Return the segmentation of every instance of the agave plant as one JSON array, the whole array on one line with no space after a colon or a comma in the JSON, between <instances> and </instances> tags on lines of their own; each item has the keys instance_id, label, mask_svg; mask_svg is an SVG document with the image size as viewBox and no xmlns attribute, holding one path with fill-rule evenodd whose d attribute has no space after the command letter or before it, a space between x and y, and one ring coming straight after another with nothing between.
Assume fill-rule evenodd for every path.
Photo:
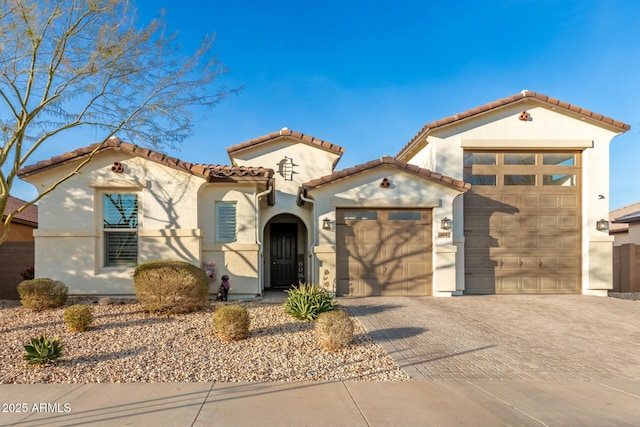
<instances>
[{"instance_id":1,"label":"agave plant","mask_svg":"<svg viewBox=\"0 0 640 427\"><path fill-rule=\"evenodd\" d=\"M26 353L23 357L31 364L47 365L56 361L60 357L63 346L59 341L57 337L50 339L42 335L40 337L31 339L31 344L24 346Z\"/></svg>"},{"instance_id":2,"label":"agave plant","mask_svg":"<svg viewBox=\"0 0 640 427\"><path fill-rule=\"evenodd\" d=\"M325 290L315 285L311 284L300 283L298 286L286 291L289 296L284 304L284 309L287 314L299 319L309 321L314 321L320 313L335 310L336 306L331 295Z\"/></svg>"}]
</instances>

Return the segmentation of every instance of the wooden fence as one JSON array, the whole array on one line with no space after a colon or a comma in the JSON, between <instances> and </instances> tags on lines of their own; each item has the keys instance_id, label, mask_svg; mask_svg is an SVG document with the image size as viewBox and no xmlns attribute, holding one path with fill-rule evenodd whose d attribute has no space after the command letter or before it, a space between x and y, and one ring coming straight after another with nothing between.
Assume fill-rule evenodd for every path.
<instances>
[{"instance_id":1,"label":"wooden fence","mask_svg":"<svg viewBox=\"0 0 640 427\"><path fill-rule=\"evenodd\" d=\"M613 247L613 292L640 292L640 245L630 244L626 244Z\"/></svg>"},{"instance_id":2,"label":"wooden fence","mask_svg":"<svg viewBox=\"0 0 640 427\"><path fill-rule=\"evenodd\" d=\"M19 273L34 265L34 242L14 242L8 241L0 245L0 299L18 299L18 295L15 287L23 280Z\"/></svg>"}]
</instances>

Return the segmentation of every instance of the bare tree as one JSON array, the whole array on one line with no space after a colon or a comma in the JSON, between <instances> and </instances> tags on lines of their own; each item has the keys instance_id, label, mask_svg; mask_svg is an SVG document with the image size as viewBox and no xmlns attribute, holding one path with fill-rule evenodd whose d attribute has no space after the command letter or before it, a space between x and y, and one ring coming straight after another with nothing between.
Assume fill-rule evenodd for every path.
<instances>
[{"instance_id":1,"label":"bare tree","mask_svg":"<svg viewBox=\"0 0 640 427\"><path fill-rule=\"evenodd\" d=\"M14 212L5 212L10 191L19 171L44 144L54 144L64 136L79 129L92 130L103 144L116 133L137 144L154 148L175 146L189 136L194 122L193 106L211 107L236 90L218 86L217 78L226 71L212 51L213 37L206 37L198 50L187 54L181 52L174 35L167 35L162 16L145 26L137 25L135 11L128 0L0 0L0 130L3 140L0 155L0 212L6 215L0 235L0 243L5 241L12 218L76 173L91 160L91 155L73 171Z\"/></svg>"}]
</instances>

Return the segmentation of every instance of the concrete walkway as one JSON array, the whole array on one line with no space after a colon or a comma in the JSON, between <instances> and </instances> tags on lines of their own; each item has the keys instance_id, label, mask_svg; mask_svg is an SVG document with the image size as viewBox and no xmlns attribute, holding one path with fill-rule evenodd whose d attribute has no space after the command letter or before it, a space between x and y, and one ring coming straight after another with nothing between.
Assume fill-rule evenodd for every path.
<instances>
[{"instance_id":1,"label":"concrete walkway","mask_svg":"<svg viewBox=\"0 0 640 427\"><path fill-rule=\"evenodd\" d=\"M0 425L45 426L101 425L242 426L392 426L638 426L640 419L640 302L571 295L567 296L420 298L379 298L341 299L340 303L357 316L413 380L409 382L256 383L181 383L0 385ZM282 295L265 295L264 302L278 303Z\"/></svg>"},{"instance_id":2,"label":"concrete walkway","mask_svg":"<svg viewBox=\"0 0 640 427\"><path fill-rule=\"evenodd\" d=\"M3 406L0 415L0 425L39 426L74 426L81 425L104 426L130 425L177 426L472 426L634 426L640 425L640 382L630 380L592 381L447 381L296 383L204 383L45 385L0 385L0 400Z\"/></svg>"}]
</instances>

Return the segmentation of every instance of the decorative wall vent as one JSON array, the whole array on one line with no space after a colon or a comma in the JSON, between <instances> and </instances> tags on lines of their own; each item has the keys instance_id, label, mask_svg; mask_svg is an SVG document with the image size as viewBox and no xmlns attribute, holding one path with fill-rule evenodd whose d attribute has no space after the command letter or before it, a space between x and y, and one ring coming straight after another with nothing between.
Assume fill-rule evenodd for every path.
<instances>
[{"instance_id":1,"label":"decorative wall vent","mask_svg":"<svg viewBox=\"0 0 640 427\"><path fill-rule=\"evenodd\" d=\"M390 188L391 186L391 182L387 178L383 178L380 184L380 187L383 188Z\"/></svg>"},{"instance_id":2,"label":"decorative wall vent","mask_svg":"<svg viewBox=\"0 0 640 427\"><path fill-rule=\"evenodd\" d=\"M111 168L111 171L115 173L123 173L124 171L124 165L123 165L119 162L114 162L114 163Z\"/></svg>"},{"instance_id":3,"label":"decorative wall vent","mask_svg":"<svg viewBox=\"0 0 640 427\"><path fill-rule=\"evenodd\" d=\"M531 117L529 113L525 110L526 111L522 111L519 116L519 120L524 121L530 121L531 119Z\"/></svg>"}]
</instances>

